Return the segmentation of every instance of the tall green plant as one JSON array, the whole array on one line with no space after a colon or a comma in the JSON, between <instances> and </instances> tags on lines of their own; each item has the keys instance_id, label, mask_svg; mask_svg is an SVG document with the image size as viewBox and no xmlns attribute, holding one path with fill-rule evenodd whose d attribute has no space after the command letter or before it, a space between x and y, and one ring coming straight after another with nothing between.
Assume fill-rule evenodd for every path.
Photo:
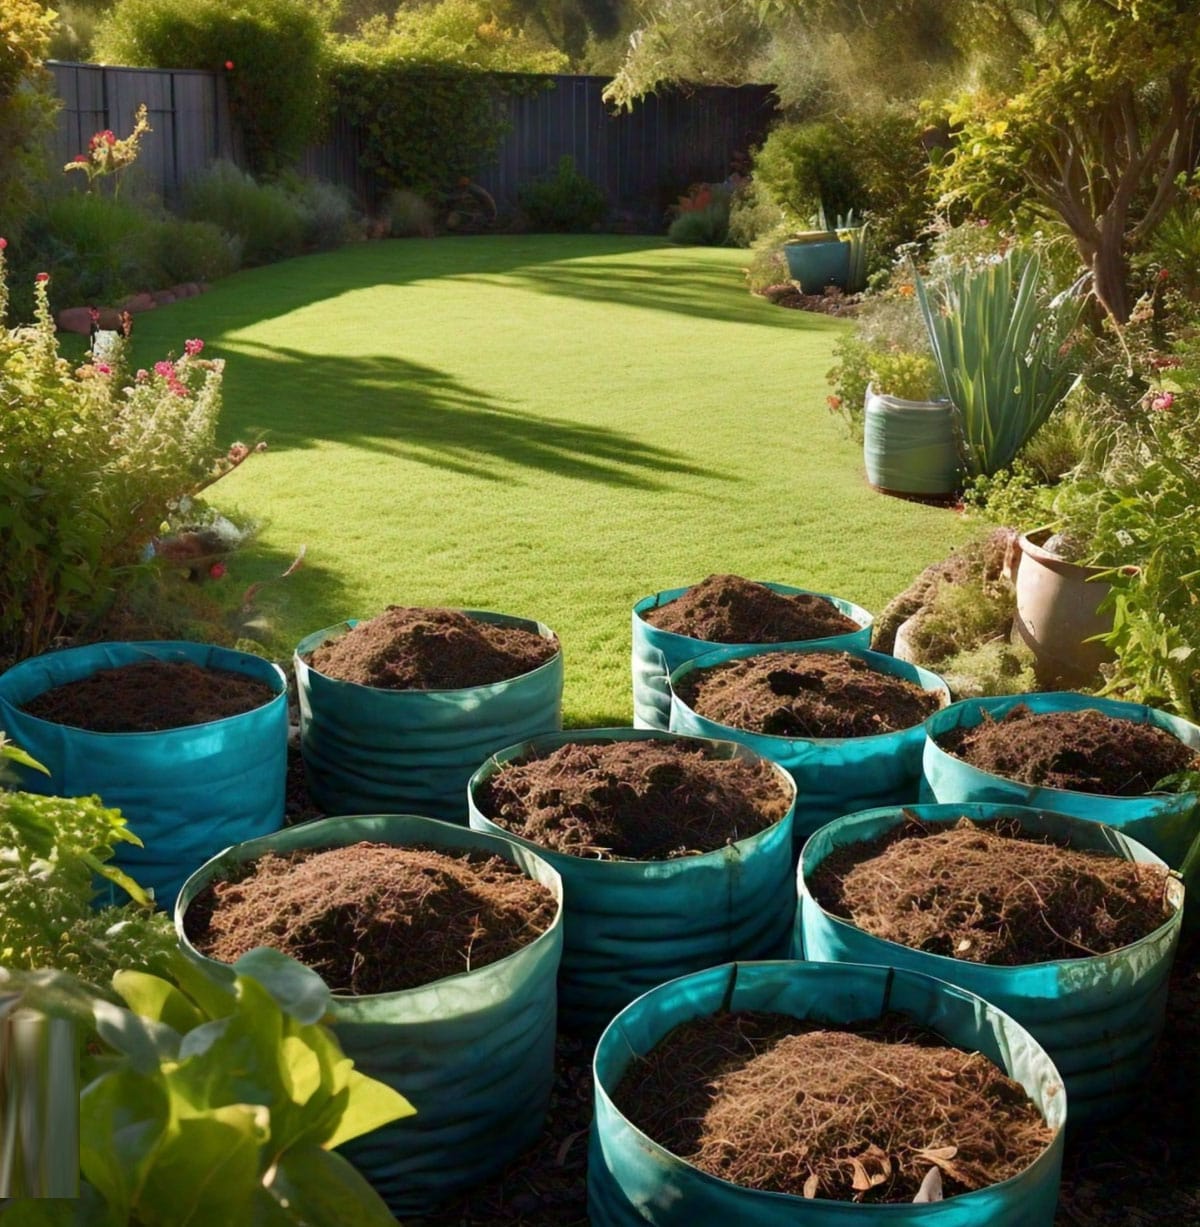
<instances>
[{"instance_id":1,"label":"tall green plant","mask_svg":"<svg viewBox=\"0 0 1200 1227\"><path fill-rule=\"evenodd\" d=\"M964 463L970 476L989 475L1006 466L1070 391L1077 379L1071 335L1079 321L1084 300L1076 294L1064 294L1047 303L1039 294L1041 262L1038 252L1014 248L998 260L952 270L932 291L918 275L916 291L938 368L959 416Z\"/></svg>"}]
</instances>

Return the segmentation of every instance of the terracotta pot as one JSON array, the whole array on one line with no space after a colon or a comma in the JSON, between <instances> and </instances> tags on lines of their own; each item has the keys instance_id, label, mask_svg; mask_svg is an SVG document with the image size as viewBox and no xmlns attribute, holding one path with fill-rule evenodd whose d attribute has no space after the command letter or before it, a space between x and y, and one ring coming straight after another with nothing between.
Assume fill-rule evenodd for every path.
<instances>
[{"instance_id":1,"label":"terracotta pot","mask_svg":"<svg viewBox=\"0 0 1200 1227\"><path fill-rule=\"evenodd\" d=\"M1094 680L1102 663L1112 658L1112 653L1104 644L1087 640L1112 629L1112 615L1097 610L1111 589L1109 584L1094 580L1105 568L1080 565L1064 560L1041 547L1052 531L1044 529L1019 536L1015 570L1016 608L1015 629L1035 655L1035 671L1041 684L1069 683L1078 686Z\"/></svg>"}]
</instances>

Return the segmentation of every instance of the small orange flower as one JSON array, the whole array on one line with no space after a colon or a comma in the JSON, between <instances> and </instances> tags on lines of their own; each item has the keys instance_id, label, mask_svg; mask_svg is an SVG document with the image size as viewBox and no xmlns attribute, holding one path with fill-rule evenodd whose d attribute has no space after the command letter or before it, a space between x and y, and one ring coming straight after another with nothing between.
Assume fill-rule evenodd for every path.
<instances>
[{"instance_id":1,"label":"small orange flower","mask_svg":"<svg viewBox=\"0 0 1200 1227\"><path fill-rule=\"evenodd\" d=\"M909 298L914 296L915 292L915 286L911 283L903 283L898 288L898 292L902 297Z\"/></svg>"}]
</instances>

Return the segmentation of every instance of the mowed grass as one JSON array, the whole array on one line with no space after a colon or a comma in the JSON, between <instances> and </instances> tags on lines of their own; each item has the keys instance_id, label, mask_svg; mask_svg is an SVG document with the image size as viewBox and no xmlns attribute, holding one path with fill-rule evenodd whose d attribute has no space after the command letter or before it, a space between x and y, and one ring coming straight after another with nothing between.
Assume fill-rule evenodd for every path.
<instances>
[{"instance_id":1,"label":"mowed grass","mask_svg":"<svg viewBox=\"0 0 1200 1227\"><path fill-rule=\"evenodd\" d=\"M543 620L561 636L566 662L565 718L574 725L630 722L630 607L647 594L727 571L834 593L877 611L926 564L945 555L967 532L954 513L879 496L865 485L860 451L827 408L825 379L841 323L823 316L781 309L746 294L740 251L671 248L658 241L607 236L504 236L375 242L238 274L205 295L138 317L134 355L143 366L195 335L227 363L222 441L266 439L270 448L214 489L212 499L264 522L255 546L235 556L226 584L240 586L278 574L304 544L308 559L294 576L263 591L282 645L349 617L368 618L390 603L491 609Z\"/></svg>"}]
</instances>

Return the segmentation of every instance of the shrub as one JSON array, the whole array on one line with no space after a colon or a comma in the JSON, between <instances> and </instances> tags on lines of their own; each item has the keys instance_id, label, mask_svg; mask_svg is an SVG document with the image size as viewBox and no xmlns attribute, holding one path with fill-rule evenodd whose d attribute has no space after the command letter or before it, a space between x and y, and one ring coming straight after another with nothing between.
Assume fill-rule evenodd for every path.
<instances>
[{"instance_id":1,"label":"shrub","mask_svg":"<svg viewBox=\"0 0 1200 1227\"><path fill-rule=\"evenodd\" d=\"M730 191L722 185L700 184L690 189L689 194L681 198L676 208L677 215L668 229L668 240L679 244L716 246L725 244L729 238Z\"/></svg>"},{"instance_id":2,"label":"shrub","mask_svg":"<svg viewBox=\"0 0 1200 1227\"><path fill-rule=\"evenodd\" d=\"M301 209L304 226L304 246L311 249L324 250L335 248L352 238L355 232L355 211L351 195L346 188L315 178L307 178L289 172L280 178L280 185Z\"/></svg>"},{"instance_id":3,"label":"shrub","mask_svg":"<svg viewBox=\"0 0 1200 1227\"><path fill-rule=\"evenodd\" d=\"M857 170L853 147L844 128L828 122L810 121L802 123L783 123L774 128L754 156L754 178L777 204L799 219L806 219L822 209L829 219L854 212L861 213L866 202L866 190Z\"/></svg>"},{"instance_id":4,"label":"shrub","mask_svg":"<svg viewBox=\"0 0 1200 1227\"><path fill-rule=\"evenodd\" d=\"M36 321L32 328L0 331L0 398L5 406L5 435L0 464L0 652L21 657L45 651L59 633L97 617L132 578L132 569L153 533L183 497L212 482L223 363L199 358L203 342L189 341L180 360L159 362L126 384L118 355L107 362L87 362L75 369L60 356L44 279L35 289ZM0 320L5 315L7 286L0 253Z\"/></svg>"},{"instance_id":5,"label":"shrub","mask_svg":"<svg viewBox=\"0 0 1200 1227\"><path fill-rule=\"evenodd\" d=\"M729 238L734 245L745 248L753 247L759 239L784 225L785 219L782 211L766 192L759 189L752 179L738 186L731 199L729 214Z\"/></svg>"},{"instance_id":6,"label":"shrub","mask_svg":"<svg viewBox=\"0 0 1200 1227\"><path fill-rule=\"evenodd\" d=\"M533 229L559 232L583 231L602 221L608 213L607 199L602 189L577 170L573 157L566 155L561 158L555 174L523 185L518 191L518 203Z\"/></svg>"},{"instance_id":7,"label":"shrub","mask_svg":"<svg viewBox=\"0 0 1200 1227\"><path fill-rule=\"evenodd\" d=\"M217 162L188 183L184 191L184 211L190 219L212 223L228 234L237 236L242 242L242 260L249 265L267 263L299 254L303 250L306 227L305 213L300 203L278 185L261 185L230 162Z\"/></svg>"},{"instance_id":8,"label":"shrub","mask_svg":"<svg viewBox=\"0 0 1200 1227\"><path fill-rule=\"evenodd\" d=\"M745 270L749 289L753 292L760 292L770 287L788 282L790 274L782 244L787 240L788 227L782 225L758 237L753 245L751 258Z\"/></svg>"},{"instance_id":9,"label":"shrub","mask_svg":"<svg viewBox=\"0 0 1200 1227\"><path fill-rule=\"evenodd\" d=\"M170 217L149 228L145 239L151 254L147 259L161 272L161 284L173 285L183 282L213 281L232 273L239 267L242 247L241 240L227 234L215 223L203 221L191 221Z\"/></svg>"},{"instance_id":10,"label":"shrub","mask_svg":"<svg viewBox=\"0 0 1200 1227\"><path fill-rule=\"evenodd\" d=\"M305 0L119 0L97 33L97 51L111 63L164 68L201 68L225 72L231 113L241 129L247 161L254 172L269 173L289 165L311 141L323 112L322 73L324 29L316 7Z\"/></svg>"},{"instance_id":11,"label":"shrub","mask_svg":"<svg viewBox=\"0 0 1200 1227\"><path fill-rule=\"evenodd\" d=\"M435 230L435 213L432 205L418 193L403 188L390 194L383 207L382 216L386 220L387 232L391 237L433 237Z\"/></svg>"}]
</instances>

